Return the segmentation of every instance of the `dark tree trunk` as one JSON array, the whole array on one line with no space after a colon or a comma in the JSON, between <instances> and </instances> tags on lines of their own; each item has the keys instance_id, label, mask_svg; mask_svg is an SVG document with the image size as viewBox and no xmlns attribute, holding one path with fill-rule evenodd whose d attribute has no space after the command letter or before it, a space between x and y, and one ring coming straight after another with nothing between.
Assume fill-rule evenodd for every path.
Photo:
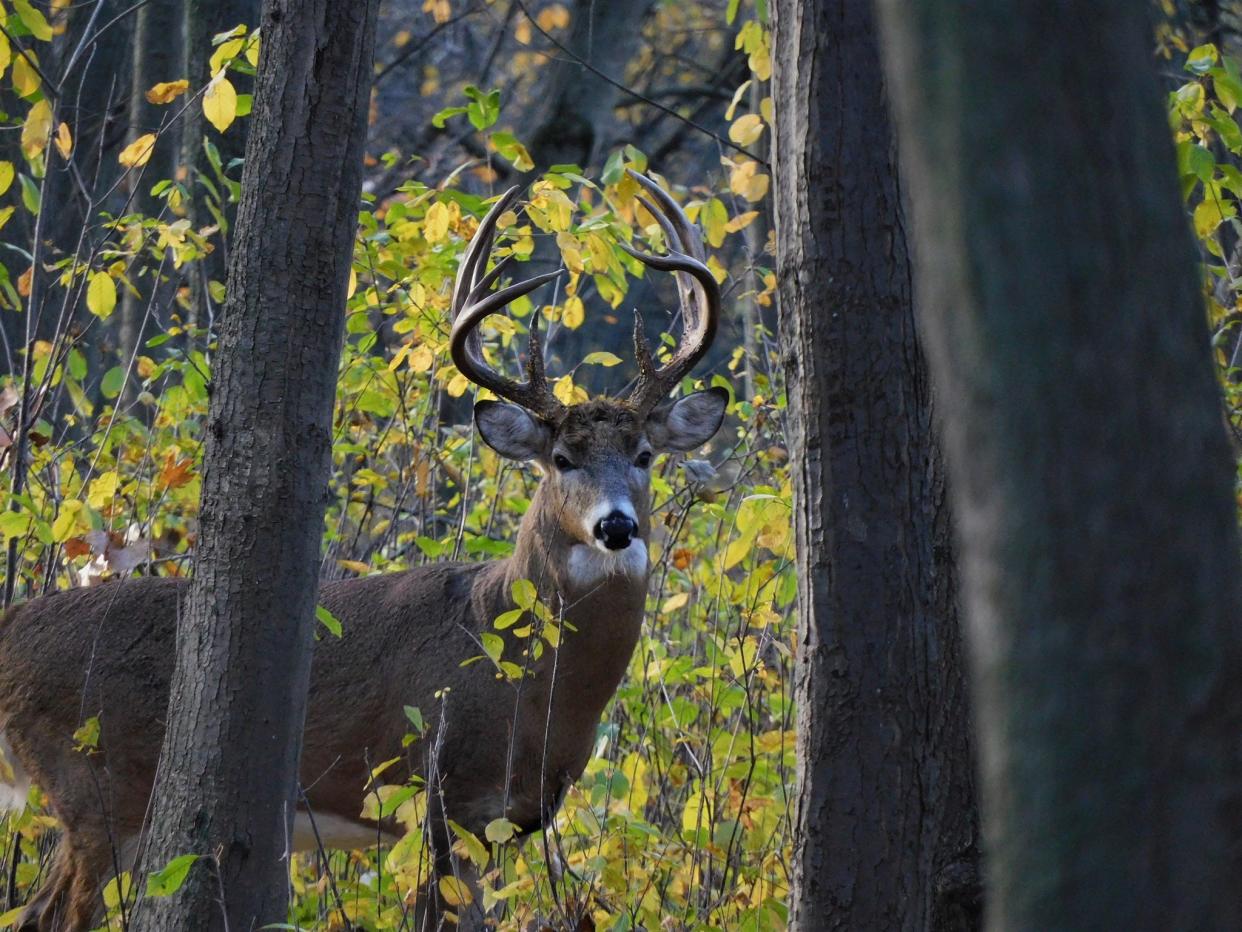
<instances>
[{"instance_id":1,"label":"dark tree trunk","mask_svg":"<svg viewBox=\"0 0 1242 932\"><path fill-rule=\"evenodd\" d=\"M615 122L614 109L620 94L618 88L578 62L556 51L546 67L547 78L542 93L546 102L530 141L530 150L538 173L555 164L576 164L590 172L599 163L607 131ZM641 43L643 22L653 6L650 0L580 0L573 7L571 30L565 45L574 56L616 81L623 82L625 68Z\"/></svg>"},{"instance_id":2,"label":"dark tree trunk","mask_svg":"<svg viewBox=\"0 0 1242 932\"><path fill-rule=\"evenodd\" d=\"M291 832L313 632L320 547L331 447L331 416L359 197L377 1L267 0L263 13L263 44L226 313L215 363L206 445L198 553L188 607L179 623L177 663L155 797L152 836L144 865L157 868L185 852L204 856L179 895L140 903L133 928L143 930L247 929L285 920L289 866L284 851ZM225 916L217 902L223 891Z\"/></svg>"},{"instance_id":3,"label":"dark tree trunk","mask_svg":"<svg viewBox=\"0 0 1242 932\"><path fill-rule=\"evenodd\" d=\"M930 393L914 324L910 262L872 9L869 0L780 0L775 4L776 216L783 345L789 393L800 589L797 676L799 783L791 919L793 930L974 929L979 923L978 854L969 715L960 651L952 550L941 463L932 429Z\"/></svg>"},{"instance_id":4,"label":"dark tree trunk","mask_svg":"<svg viewBox=\"0 0 1242 932\"><path fill-rule=\"evenodd\" d=\"M182 41L186 15L180 5L172 2L152 2L137 10L129 107L128 142L148 133L158 133L159 137L149 160L142 170L133 174L130 210L149 216L159 215L163 205L162 199L152 197L150 191L157 182L174 178L181 147L176 129L162 125L171 117L170 107L149 103L145 93L156 83L175 80L181 76L183 64ZM138 296L126 289L121 304L118 337L118 347L121 365L127 365L141 339L145 319L151 314L162 318L161 308L172 299L176 289L167 280L173 270L171 261L165 262L163 270L159 260L148 250L129 277L139 290ZM137 383L131 379L127 389L132 391Z\"/></svg>"},{"instance_id":5,"label":"dark tree trunk","mask_svg":"<svg viewBox=\"0 0 1242 932\"><path fill-rule=\"evenodd\" d=\"M1199 276L1178 190L1173 151L1152 62L1149 11L1131 0L1068 0L1039 4L977 0L884 0L886 51L915 211L929 355L941 397L961 551L983 776L990 924L1000 929L1242 929L1242 633L1242 584L1230 462L1210 360Z\"/></svg>"},{"instance_id":6,"label":"dark tree trunk","mask_svg":"<svg viewBox=\"0 0 1242 932\"><path fill-rule=\"evenodd\" d=\"M221 200L219 207L226 226L208 239L215 251L195 265L191 279L191 322L206 327L216 315L217 309L208 288L210 281L225 282L228 265L229 234L236 212L208 161L204 149L205 140L216 148L226 174L235 181L240 172L234 163L245 157L249 119L238 119L222 134L206 120L200 105L186 110L182 131L182 164L186 169L186 180L194 193L189 202L190 219L199 230L217 224L217 219L201 202L209 194L203 178ZM241 25L253 28L259 21L260 0L185 0L185 70L192 89L198 90L211 79L210 58L214 50L211 41L213 36ZM242 76L230 72L230 78L239 93L250 91Z\"/></svg>"}]
</instances>

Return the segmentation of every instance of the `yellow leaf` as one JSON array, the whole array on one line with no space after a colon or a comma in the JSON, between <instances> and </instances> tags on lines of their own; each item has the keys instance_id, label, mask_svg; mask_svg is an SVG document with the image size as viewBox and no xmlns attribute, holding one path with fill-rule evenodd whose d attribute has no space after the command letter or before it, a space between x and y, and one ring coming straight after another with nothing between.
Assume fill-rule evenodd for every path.
<instances>
[{"instance_id":1,"label":"yellow leaf","mask_svg":"<svg viewBox=\"0 0 1242 932\"><path fill-rule=\"evenodd\" d=\"M39 90L41 83L37 70L33 66L28 56L33 57L33 53L27 52L26 54L17 56L13 62L12 77L13 86L20 97L27 98Z\"/></svg>"},{"instance_id":2,"label":"yellow leaf","mask_svg":"<svg viewBox=\"0 0 1242 932\"><path fill-rule=\"evenodd\" d=\"M52 115L50 103L46 99L36 102L32 107L23 126L20 144L24 155L29 159L33 159L41 153L46 146L52 126Z\"/></svg>"},{"instance_id":3,"label":"yellow leaf","mask_svg":"<svg viewBox=\"0 0 1242 932\"><path fill-rule=\"evenodd\" d=\"M250 65L257 69L259 64L260 44L260 37L257 30L248 37L244 53L245 57Z\"/></svg>"},{"instance_id":4,"label":"yellow leaf","mask_svg":"<svg viewBox=\"0 0 1242 932\"><path fill-rule=\"evenodd\" d=\"M209 122L220 132L224 132L236 117L237 101L236 91L229 80L221 74L211 81L204 95L202 104L204 113Z\"/></svg>"},{"instance_id":5,"label":"yellow leaf","mask_svg":"<svg viewBox=\"0 0 1242 932\"><path fill-rule=\"evenodd\" d=\"M758 114L749 113L740 117L732 123L729 129L729 136L732 141L742 146L749 146L758 140L764 129L762 121Z\"/></svg>"},{"instance_id":6,"label":"yellow leaf","mask_svg":"<svg viewBox=\"0 0 1242 932\"><path fill-rule=\"evenodd\" d=\"M157 83L145 92L146 100L150 103L158 105L168 104L187 91L189 86L188 80L182 79L173 81Z\"/></svg>"},{"instance_id":7,"label":"yellow leaf","mask_svg":"<svg viewBox=\"0 0 1242 932\"><path fill-rule=\"evenodd\" d=\"M149 161L156 141L156 133L147 133L137 138L119 153L118 158L121 165L127 168L134 168L143 166Z\"/></svg>"},{"instance_id":8,"label":"yellow leaf","mask_svg":"<svg viewBox=\"0 0 1242 932\"><path fill-rule=\"evenodd\" d=\"M760 112L764 120L770 125L774 123L774 114L773 101L771 97L767 96L762 99L760 105Z\"/></svg>"},{"instance_id":9,"label":"yellow leaf","mask_svg":"<svg viewBox=\"0 0 1242 932\"><path fill-rule=\"evenodd\" d=\"M65 122L61 122L57 128L56 134L54 140L56 147L62 158L68 160L72 151L72 137L68 126Z\"/></svg>"},{"instance_id":10,"label":"yellow leaf","mask_svg":"<svg viewBox=\"0 0 1242 932\"><path fill-rule=\"evenodd\" d=\"M472 903L473 897L469 888L463 880L455 877L444 877L439 882L439 891L445 903L451 907L467 906Z\"/></svg>"},{"instance_id":11,"label":"yellow leaf","mask_svg":"<svg viewBox=\"0 0 1242 932\"><path fill-rule=\"evenodd\" d=\"M437 202L428 209L424 221L424 236L427 242L432 243L441 241L446 238L451 217L447 206L442 202Z\"/></svg>"},{"instance_id":12,"label":"yellow leaf","mask_svg":"<svg viewBox=\"0 0 1242 932\"><path fill-rule=\"evenodd\" d=\"M15 211L15 207L11 206L0 208L0 229L2 229L11 217Z\"/></svg>"},{"instance_id":13,"label":"yellow leaf","mask_svg":"<svg viewBox=\"0 0 1242 932\"><path fill-rule=\"evenodd\" d=\"M107 272L99 271L91 274L87 288L86 301L88 309L99 318L106 319L111 315L116 305L117 295L116 285Z\"/></svg>"},{"instance_id":14,"label":"yellow leaf","mask_svg":"<svg viewBox=\"0 0 1242 932\"><path fill-rule=\"evenodd\" d=\"M686 592L681 592L671 596L665 600L661 607L662 614L670 614L687 605L689 601L689 594Z\"/></svg>"},{"instance_id":15,"label":"yellow leaf","mask_svg":"<svg viewBox=\"0 0 1242 932\"><path fill-rule=\"evenodd\" d=\"M209 64L209 72L213 77L213 84L218 77L225 65L242 51L245 45L245 38L240 36L221 43L212 54ZM244 27L237 28L244 31Z\"/></svg>"},{"instance_id":16,"label":"yellow leaf","mask_svg":"<svg viewBox=\"0 0 1242 932\"><path fill-rule=\"evenodd\" d=\"M88 503L97 510L101 510L110 503L119 488L120 482L118 474L114 471L109 471L92 480L89 487L87 498Z\"/></svg>"},{"instance_id":17,"label":"yellow leaf","mask_svg":"<svg viewBox=\"0 0 1242 932\"><path fill-rule=\"evenodd\" d=\"M0 33L0 75L1 77L11 61L11 47L6 36Z\"/></svg>"},{"instance_id":18,"label":"yellow leaf","mask_svg":"<svg viewBox=\"0 0 1242 932\"><path fill-rule=\"evenodd\" d=\"M752 79L748 79L741 84L735 91L729 106L726 111L724 116L727 121L733 121L735 112L741 101L742 96L752 83Z\"/></svg>"},{"instance_id":19,"label":"yellow leaf","mask_svg":"<svg viewBox=\"0 0 1242 932\"><path fill-rule=\"evenodd\" d=\"M649 798L649 790L647 784L648 765L637 752L630 752L622 763L621 771L626 777L630 787L626 802L632 813L640 813Z\"/></svg>"},{"instance_id":20,"label":"yellow leaf","mask_svg":"<svg viewBox=\"0 0 1242 932\"><path fill-rule=\"evenodd\" d=\"M749 56L748 63L751 70L760 81L768 81L771 76L771 64L770 51L766 43Z\"/></svg>"},{"instance_id":21,"label":"yellow leaf","mask_svg":"<svg viewBox=\"0 0 1242 932\"><path fill-rule=\"evenodd\" d=\"M563 309L562 318L562 323L570 329L577 329L583 322L585 318L585 312L583 302L580 297L574 296L566 299Z\"/></svg>"},{"instance_id":22,"label":"yellow leaf","mask_svg":"<svg viewBox=\"0 0 1242 932\"><path fill-rule=\"evenodd\" d=\"M434 352L425 344L421 344L412 349L406 358L408 368L412 371L421 373L429 371L434 363Z\"/></svg>"},{"instance_id":23,"label":"yellow leaf","mask_svg":"<svg viewBox=\"0 0 1242 932\"><path fill-rule=\"evenodd\" d=\"M15 178L15 169L13 163L9 161L0 161L0 195L5 194Z\"/></svg>"},{"instance_id":24,"label":"yellow leaf","mask_svg":"<svg viewBox=\"0 0 1242 932\"><path fill-rule=\"evenodd\" d=\"M448 383L445 390L450 397L461 397L469 387L469 381L462 373L457 373Z\"/></svg>"},{"instance_id":25,"label":"yellow leaf","mask_svg":"<svg viewBox=\"0 0 1242 932\"><path fill-rule=\"evenodd\" d=\"M728 233L738 232L748 226L758 215L758 211L749 211L738 215L729 220L725 228Z\"/></svg>"},{"instance_id":26,"label":"yellow leaf","mask_svg":"<svg viewBox=\"0 0 1242 932\"><path fill-rule=\"evenodd\" d=\"M536 18L539 25L543 30L548 31L558 28L565 28L570 22L569 12L565 6L559 3L553 3L539 12Z\"/></svg>"},{"instance_id":27,"label":"yellow leaf","mask_svg":"<svg viewBox=\"0 0 1242 932\"><path fill-rule=\"evenodd\" d=\"M14 9L21 21L36 39L46 42L52 39L53 32L43 13L32 6L29 0L13 0Z\"/></svg>"},{"instance_id":28,"label":"yellow leaf","mask_svg":"<svg viewBox=\"0 0 1242 932\"><path fill-rule=\"evenodd\" d=\"M583 389L574 385L571 375L566 374L556 381L553 391L556 398L566 405L571 405L587 401L589 397Z\"/></svg>"}]
</instances>

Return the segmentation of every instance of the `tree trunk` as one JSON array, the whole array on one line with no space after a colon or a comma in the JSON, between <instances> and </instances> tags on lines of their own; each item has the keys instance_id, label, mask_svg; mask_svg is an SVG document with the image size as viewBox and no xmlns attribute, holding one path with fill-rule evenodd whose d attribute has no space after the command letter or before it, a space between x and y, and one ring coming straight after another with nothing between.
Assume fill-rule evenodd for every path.
<instances>
[{"instance_id":1,"label":"tree trunk","mask_svg":"<svg viewBox=\"0 0 1242 932\"><path fill-rule=\"evenodd\" d=\"M547 102L530 139L530 150L538 173L555 164L576 164L589 172L599 163L606 130L616 121L614 109L620 93L616 87L576 61L555 50L545 68L547 74L543 95ZM614 80L623 83L625 67L641 43L641 27L652 7L651 0L578 0L573 9L571 31L565 45L572 54Z\"/></svg>"},{"instance_id":2,"label":"tree trunk","mask_svg":"<svg viewBox=\"0 0 1242 932\"><path fill-rule=\"evenodd\" d=\"M1178 190L1173 151L1152 63L1148 10L1130 0L1066 0L1040 4L975 0L883 0L886 57L894 88L917 226L927 343L943 411L961 550L982 765L990 925L1005 929L1242 929L1242 642L1242 579L1230 463L1210 360L1199 276Z\"/></svg>"},{"instance_id":3,"label":"tree trunk","mask_svg":"<svg viewBox=\"0 0 1242 932\"><path fill-rule=\"evenodd\" d=\"M910 261L872 8L869 0L777 0L772 94L776 105L777 240L783 343L789 395L800 589L797 676L799 788L791 910L792 930L977 929L979 914L977 827L966 685L961 667L952 548L941 464L932 429L930 393L914 324Z\"/></svg>"},{"instance_id":4,"label":"tree trunk","mask_svg":"<svg viewBox=\"0 0 1242 932\"><path fill-rule=\"evenodd\" d=\"M185 13L179 5L167 2L147 3L137 11L129 108L129 143L147 133L160 133L149 160L142 170L132 176L133 192L130 210L148 216L159 215L163 201L150 195L151 188L160 181L174 178L180 149L178 134L170 128L162 129L169 108L148 102L145 94L155 83L179 79L183 67L182 36L185 24ZM138 296L125 289L120 310L118 345L121 365L125 366L140 343L148 310L159 317L158 310L172 299L176 289L167 283L161 286L159 278L171 278L172 264L169 260L161 270L160 261L147 250L130 277L139 290ZM138 381L131 379L127 385L127 393L134 393Z\"/></svg>"},{"instance_id":5,"label":"tree trunk","mask_svg":"<svg viewBox=\"0 0 1242 932\"><path fill-rule=\"evenodd\" d=\"M179 895L140 903L133 928L140 930L248 929L285 920L288 873L286 846L291 830L314 625L321 532L331 451L331 416L360 190L377 0L345 4L327 0L266 0L263 18L263 44L230 279L228 305L215 364L206 442L198 553L188 606L179 622L177 662L155 796L152 837L144 865L156 869L182 853L202 856Z\"/></svg>"},{"instance_id":6,"label":"tree trunk","mask_svg":"<svg viewBox=\"0 0 1242 932\"><path fill-rule=\"evenodd\" d=\"M221 199L219 207L226 226L208 239L215 251L195 265L191 278L190 323L205 327L215 318L217 309L208 288L211 281L224 282L228 265L229 232L236 213L205 155L204 146L206 141L216 148L225 171L232 179L238 178L238 169L232 163L245 157L249 120L236 120L222 134L206 121L201 106L193 106L186 111L182 128L182 164L186 169L186 182L194 193L189 202L190 219L197 230L217 224L217 218L201 204L209 189L200 180L205 178ZM212 37L241 25L252 27L259 23L259 0L185 0L185 69L191 88L197 90L210 80L210 58L213 52ZM240 94L249 91L241 75L230 73L230 79Z\"/></svg>"}]
</instances>

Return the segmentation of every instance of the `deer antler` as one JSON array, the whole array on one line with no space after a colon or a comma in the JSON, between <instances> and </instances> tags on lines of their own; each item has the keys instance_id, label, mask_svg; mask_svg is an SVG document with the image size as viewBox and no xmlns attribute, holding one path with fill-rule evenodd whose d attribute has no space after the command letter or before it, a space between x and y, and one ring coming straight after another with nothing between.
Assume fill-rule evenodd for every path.
<instances>
[{"instance_id":1,"label":"deer antler","mask_svg":"<svg viewBox=\"0 0 1242 932\"><path fill-rule=\"evenodd\" d=\"M564 406L553 394L545 376L541 346L538 336L538 313L532 313L526 362L527 382L520 383L499 374L485 362L477 328L486 317L501 310L514 300L561 274L561 270L543 274L491 293L491 288L511 263L511 257L505 259L484 275L488 258L494 243L497 219L516 199L519 188L515 186L507 191L489 211L469 243L459 268L453 295L450 352L457 369L472 382L546 419L555 420L565 411Z\"/></svg>"},{"instance_id":2,"label":"deer antler","mask_svg":"<svg viewBox=\"0 0 1242 932\"><path fill-rule=\"evenodd\" d=\"M642 414L646 414L669 393L706 353L712 344L718 324L721 300L718 284L706 264L707 257L698 230L668 193L646 176L628 170L629 175L651 194L655 203L639 194L638 199L659 223L665 235L669 255L660 256L635 250L625 243L619 244L627 253L652 268L676 273L682 314L683 336L671 358L664 366L657 368L645 337L641 315L635 310L634 341L640 375L628 401Z\"/></svg>"}]
</instances>

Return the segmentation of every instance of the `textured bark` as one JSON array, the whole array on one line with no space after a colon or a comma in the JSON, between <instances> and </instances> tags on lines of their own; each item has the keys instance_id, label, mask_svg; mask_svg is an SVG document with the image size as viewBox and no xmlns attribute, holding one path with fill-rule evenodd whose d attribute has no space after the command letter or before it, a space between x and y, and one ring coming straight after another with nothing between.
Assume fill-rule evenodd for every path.
<instances>
[{"instance_id":1,"label":"textured bark","mask_svg":"<svg viewBox=\"0 0 1242 932\"><path fill-rule=\"evenodd\" d=\"M330 424L360 186L377 1L343 3L327 0L266 0L263 13L263 45L225 317L216 358L205 451L199 547L187 613L179 620L178 653L145 866L157 868L181 853L204 855L179 895L141 903L133 927L140 930L246 929L285 920L288 865L284 855L293 813L312 643L320 545L331 445Z\"/></svg>"},{"instance_id":2,"label":"textured bark","mask_svg":"<svg viewBox=\"0 0 1242 932\"><path fill-rule=\"evenodd\" d=\"M196 192L189 202L190 218L197 229L214 226L218 220L201 203L206 189L199 184L199 178L209 179L212 187L218 189L219 184L204 152L205 140L216 148L226 172L233 179L238 178L238 168L228 168L234 161L243 159L246 151L248 130L253 120L236 120L221 134L207 121L200 106L192 106L182 116L182 164L186 170L186 181ZM193 89L199 89L211 79L209 64L214 49L211 39L216 35L242 25L252 27L259 22L260 0L185 0L185 73ZM191 321L206 327L219 311L210 297L208 283L213 280L224 283L228 264L229 232L235 218L235 208L227 202L220 205L227 226L208 238L215 250L197 265L191 278ZM240 94L251 91L242 75L230 73L230 80Z\"/></svg>"},{"instance_id":3,"label":"textured bark","mask_svg":"<svg viewBox=\"0 0 1242 932\"><path fill-rule=\"evenodd\" d=\"M991 925L1005 929L1242 929L1242 677L1242 598L1231 474L1196 265L1178 190L1173 150L1152 63L1147 5L1125 0L1063 0L1038 4L981 0L884 0L886 51L916 219L928 350L940 394L963 563L963 593L979 723Z\"/></svg>"},{"instance_id":4,"label":"textured bark","mask_svg":"<svg viewBox=\"0 0 1242 932\"><path fill-rule=\"evenodd\" d=\"M172 128L163 128L164 120L172 118L168 107L152 104L146 99L145 92L156 83L181 78L183 63L182 42L186 16L180 5L168 2L153 2L139 8L135 25L132 76L130 92L128 142L148 133L159 133L159 138L142 173L133 175L130 210L149 216L159 215L163 201L150 195L150 190L158 181L175 178L180 148L179 134ZM122 298L117 342L122 365L126 365L141 340L143 324L150 308L158 320L161 316L160 311L175 295L175 287L167 281L172 272L172 261L165 262L161 272L159 260L148 254L144 256L142 274L135 268L129 277L139 291L138 296L126 289ZM136 389L138 381L134 380L126 387L132 394ZM161 288L156 280L161 274L166 280Z\"/></svg>"},{"instance_id":5,"label":"textured bark","mask_svg":"<svg viewBox=\"0 0 1242 932\"><path fill-rule=\"evenodd\" d=\"M953 561L942 468L932 429L930 395L914 323L910 261L871 4L865 0L780 0L775 4L776 216L783 345L789 394L800 588L797 675L799 788L790 928L801 930L974 929L979 919L977 828L965 680L961 667Z\"/></svg>"}]
</instances>

